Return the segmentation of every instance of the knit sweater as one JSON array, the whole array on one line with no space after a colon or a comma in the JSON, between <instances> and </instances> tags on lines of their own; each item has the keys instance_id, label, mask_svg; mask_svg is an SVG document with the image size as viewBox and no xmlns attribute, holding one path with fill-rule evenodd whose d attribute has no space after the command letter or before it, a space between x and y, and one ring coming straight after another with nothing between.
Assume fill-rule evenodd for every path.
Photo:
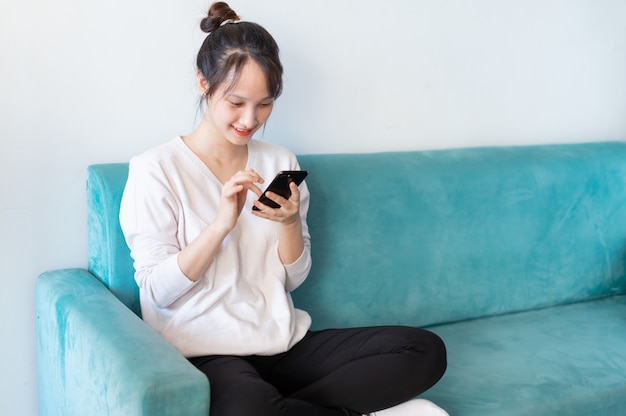
<instances>
[{"instance_id":1,"label":"knit sweater","mask_svg":"<svg viewBox=\"0 0 626 416\"><path fill-rule=\"evenodd\" d=\"M225 238L207 270L197 282L190 281L179 268L177 254L195 239L213 220L219 207L222 185L207 167L186 145L180 137L131 159L129 175L121 203L120 222L134 262L136 281L139 287L143 319L186 357L206 355L271 355L286 351L303 337L311 325L309 314L294 307L290 293L304 281L311 267L310 238L306 222L310 194L305 183L300 185L301 200L300 204L305 248L300 258L290 265L283 265L278 255L278 240L279 224L252 215L252 201L258 197L250 191L236 226ZM253 168L268 184L278 171L300 169L295 155L281 147L252 139L248 144L248 168Z\"/></svg>"}]
</instances>

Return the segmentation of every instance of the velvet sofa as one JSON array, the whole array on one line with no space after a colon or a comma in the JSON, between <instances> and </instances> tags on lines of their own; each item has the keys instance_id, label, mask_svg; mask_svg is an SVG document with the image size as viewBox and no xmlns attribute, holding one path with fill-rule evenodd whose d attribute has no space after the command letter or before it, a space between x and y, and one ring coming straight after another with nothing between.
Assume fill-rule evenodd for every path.
<instances>
[{"instance_id":1,"label":"velvet sofa","mask_svg":"<svg viewBox=\"0 0 626 416\"><path fill-rule=\"evenodd\" d=\"M521 415L626 415L626 142L596 143L359 154L302 155L299 162L309 173L307 181L312 196L309 217L314 265L307 282L292 294L296 305L311 312L314 328L393 324L427 327L442 337L448 348L448 370L440 382L422 396L444 407L452 416ZM44 272L36 282L38 373L40 415L169 415L206 416L211 393L207 379L141 321L132 263L118 224L118 207L127 172L127 163L90 166L87 183L89 246L88 268Z\"/></svg>"}]
</instances>

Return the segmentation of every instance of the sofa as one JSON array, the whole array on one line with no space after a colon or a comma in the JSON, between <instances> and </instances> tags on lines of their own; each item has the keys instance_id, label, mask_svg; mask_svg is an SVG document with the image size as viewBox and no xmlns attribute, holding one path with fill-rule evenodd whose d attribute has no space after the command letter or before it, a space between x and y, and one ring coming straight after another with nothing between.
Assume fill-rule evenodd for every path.
<instances>
[{"instance_id":1,"label":"sofa","mask_svg":"<svg viewBox=\"0 0 626 416\"><path fill-rule=\"evenodd\" d=\"M448 352L448 370L439 383L421 396L440 405L453 416L520 415L626 415L626 142L597 142L578 144L515 146L376 153L299 155L300 165L310 173L306 180L312 196L308 219L312 244L313 267L307 281L292 294L296 306L311 312L314 329L392 324L426 327L444 339ZM142 321L132 263L118 223L119 202L127 175L127 163L90 165L87 180L88 226L88 269L52 270L39 275L36 286L39 415L177 415L207 415L211 390L207 379Z\"/></svg>"}]
</instances>

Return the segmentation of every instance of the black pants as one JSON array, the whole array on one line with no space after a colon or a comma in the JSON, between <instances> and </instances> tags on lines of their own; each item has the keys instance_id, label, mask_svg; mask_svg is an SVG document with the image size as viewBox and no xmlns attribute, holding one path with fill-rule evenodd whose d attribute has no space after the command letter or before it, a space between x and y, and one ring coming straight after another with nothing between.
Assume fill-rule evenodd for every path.
<instances>
[{"instance_id":1,"label":"black pants","mask_svg":"<svg viewBox=\"0 0 626 416\"><path fill-rule=\"evenodd\" d=\"M397 326L326 330L307 333L304 339L287 352L273 356L207 356L190 358L191 362L208 376L211 388L210 416L268 416L283 415L302 416L361 415L395 405L410 399L432 387L442 376L446 368L446 353L444 344L436 335L423 329Z\"/></svg>"}]
</instances>

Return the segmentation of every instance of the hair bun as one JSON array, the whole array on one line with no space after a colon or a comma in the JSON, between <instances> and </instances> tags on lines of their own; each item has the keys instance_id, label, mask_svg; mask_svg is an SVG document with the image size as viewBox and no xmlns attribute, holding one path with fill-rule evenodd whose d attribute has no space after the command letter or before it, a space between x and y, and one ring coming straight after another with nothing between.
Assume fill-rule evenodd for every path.
<instances>
[{"instance_id":1,"label":"hair bun","mask_svg":"<svg viewBox=\"0 0 626 416\"><path fill-rule=\"evenodd\" d=\"M200 24L201 30L206 33L210 33L216 30L227 20L236 21L241 18L230 7L226 2L215 2L210 6L207 17L203 18Z\"/></svg>"}]
</instances>

